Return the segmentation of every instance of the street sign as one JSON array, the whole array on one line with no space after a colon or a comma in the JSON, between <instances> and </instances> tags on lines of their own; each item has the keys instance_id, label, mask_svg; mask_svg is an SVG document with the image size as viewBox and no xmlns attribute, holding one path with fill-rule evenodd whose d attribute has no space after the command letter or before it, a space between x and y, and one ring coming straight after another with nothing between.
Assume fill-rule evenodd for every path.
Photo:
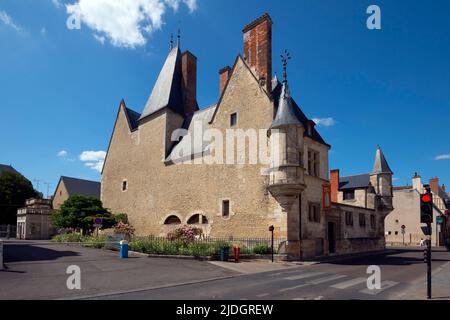
<instances>
[{"instance_id":1,"label":"street sign","mask_svg":"<svg viewBox=\"0 0 450 320\"><path fill-rule=\"evenodd\" d=\"M94 222L93 227L98 228L100 228L102 226L102 222L103 222L102 218L94 218Z\"/></svg>"},{"instance_id":2,"label":"street sign","mask_svg":"<svg viewBox=\"0 0 450 320\"><path fill-rule=\"evenodd\" d=\"M436 223L439 224L443 224L444 222L444 217L440 216L436 218Z\"/></svg>"}]
</instances>

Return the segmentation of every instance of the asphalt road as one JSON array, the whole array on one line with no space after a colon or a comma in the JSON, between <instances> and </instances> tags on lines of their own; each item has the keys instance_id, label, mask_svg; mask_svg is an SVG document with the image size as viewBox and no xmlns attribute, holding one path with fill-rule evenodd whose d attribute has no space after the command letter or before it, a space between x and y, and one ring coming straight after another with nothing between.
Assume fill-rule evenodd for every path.
<instances>
[{"instance_id":1,"label":"asphalt road","mask_svg":"<svg viewBox=\"0 0 450 320\"><path fill-rule=\"evenodd\" d=\"M25 242L6 243L5 254L6 272L0 272L0 299L167 299L174 300L223 299L240 300L307 299L405 299L405 295L413 288L421 288L425 279L426 266L423 262L422 248L398 249L385 254L362 257L332 262L309 265L281 265L279 270L246 274L237 272L239 264L229 263L235 270L214 265L208 262L190 260L135 257L128 259L120 259L117 252L56 244L44 244L40 242ZM366 268L372 264L381 267L382 290L368 290L366 283L368 276ZM66 285L67 277L66 270L69 265L78 265L81 271L81 290L69 290ZM433 269L438 269L450 264L450 253L441 251L433 253ZM450 296L450 287L447 292L441 292L441 296Z\"/></svg>"}]
</instances>

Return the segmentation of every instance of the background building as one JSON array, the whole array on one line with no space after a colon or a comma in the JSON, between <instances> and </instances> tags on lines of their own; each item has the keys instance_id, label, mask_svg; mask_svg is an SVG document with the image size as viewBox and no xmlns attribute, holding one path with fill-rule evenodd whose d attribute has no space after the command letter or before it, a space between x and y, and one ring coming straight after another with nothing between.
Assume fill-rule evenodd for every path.
<instances>
[{"instance_id":1,"label":"background building","mask_svg":"<svg viewBox=\"0 0 450 320\"><path fill-rule=\"evenodd\" d=\"M426 238L421 228L424 224L420 224L420 194L425 193L421 177L416 173L412 180L412 185L408 186L394 187L394 210L387 216L385 224L386 240L387 244L392 244L396 245L403 244L403 239L407 245L419 245L421 240ZM429 183L433 194L433 201L434 207L432 229L432 246L444 245L444 239L449 236L448 227L448 220L446 216L446 212L450 207L450 202L446 203L448 196L443 190L444 187L438 185L438 178L432 178ZM437 224L437 217L444 216L444 223L441 225ZM403 235L401 225L406 227Z\"/></svg>"},{"instance_id":2,"label":"background building","mask_svg":"<svg viewBox=\"0 0 450 320\"><path fill-rule=\"evenodd\" d=\"M93 181L75 178L63 176L61 176L54 193L52 200L52 205L55 210L59 209L64 202L72 195L77 195L92 196L100 199L100 188L101 190L100 182Z\"/></svg>"},{"instance_id":3,"label":"background building","mask_svg":"<svg viewBox=\"0 0 450 320\"><path fill-rule=\"evenodd\" d=\"M37 199L33 198L27 200L25 207L18 209L17 216L17 239L34 240L45 240L50 238L54 233L51 223L50 217L52 210L50 199Z\"/></svg>"}]
</instances>

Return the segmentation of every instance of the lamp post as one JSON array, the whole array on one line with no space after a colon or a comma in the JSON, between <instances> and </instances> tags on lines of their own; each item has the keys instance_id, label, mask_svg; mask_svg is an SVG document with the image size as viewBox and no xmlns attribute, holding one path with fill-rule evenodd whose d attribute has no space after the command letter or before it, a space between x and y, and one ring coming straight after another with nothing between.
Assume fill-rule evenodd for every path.
<instances>
[{"instance_id":1,"label":"lamp post","mask_svg":"<svg viewBox=\"0 0 450 320\"><path fill-rule=\"evenodd\" d=\"M270 233L271 231L271 258L273 264L274 261L274 226L272 225L269 228Z\"/></svg>"}]
</instances>

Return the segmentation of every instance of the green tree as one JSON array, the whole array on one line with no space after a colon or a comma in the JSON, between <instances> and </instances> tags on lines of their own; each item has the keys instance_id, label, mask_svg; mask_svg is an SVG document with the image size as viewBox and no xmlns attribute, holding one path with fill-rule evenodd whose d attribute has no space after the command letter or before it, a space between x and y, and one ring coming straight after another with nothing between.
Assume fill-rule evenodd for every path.
<instances>
[{"instance_id":1,"label":"green tree","mask_svg":"<svg viewBox=\"0 0 450 320\"><path fill-rule=\"evenodd\" d=\"M116 223L116 218L108 211L110 210L104 208L101 201L95 197L78 195L73 195L66 200L61 207L52 214L52 219L53 225L57 228L79 228L83 230L83 234L93 230L94 218L102 218L102 229L112 228Z\"/></svg>"},{"instance_id":2,"label":"green tree","mask_svg":"<svg viewBox=\"0 0 450 320\"><path fill-rule=\"evenodd\" d=\"M34 189L30 181L21 175L14 172L5 171L0 174L0 224L16 224L17 220L17 210L25 205L25 201L30 198L40 198L43 196Z\"/></svg>"}]
</instances>

